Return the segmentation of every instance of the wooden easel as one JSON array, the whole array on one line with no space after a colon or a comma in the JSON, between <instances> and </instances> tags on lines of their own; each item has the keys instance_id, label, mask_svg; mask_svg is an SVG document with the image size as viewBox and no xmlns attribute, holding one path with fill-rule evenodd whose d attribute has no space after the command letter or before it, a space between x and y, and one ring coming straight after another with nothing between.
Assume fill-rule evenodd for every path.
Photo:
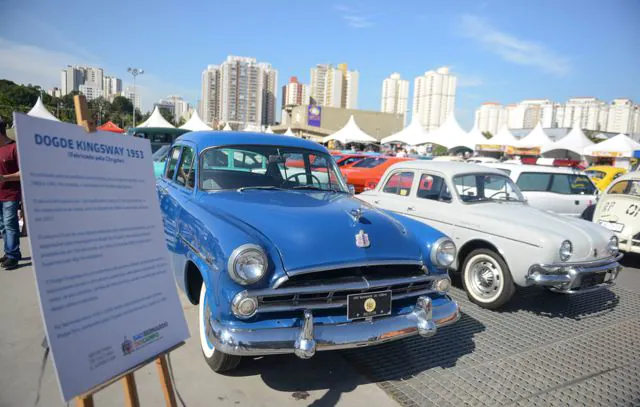
<instances>
[{"instance_id":1,"label":"wooden easel","mask_svg":"<svg viewBox=\"0 0 640 407\"><path fill-rule=\"evenodd\" d=\"M93 394L115 382L121 380L123 385L125 396L125 405L128 407L140 407L137 389L134 376L134 372L154 361L156 365L161 385L164 395L165 405L169 407L177 407L176 399L173 384L169 372L167 360L167 354L177 348L183 345L183 342L175 346L150 359L145 361L98 386L95 387L86 393L76 397L76 407L94 407ZM87 102L84 95L75 95L73 99L77 124L83 127L88 133L92 133L96 131L96 125L89 115Z\"/></svg>"}]
</instances>

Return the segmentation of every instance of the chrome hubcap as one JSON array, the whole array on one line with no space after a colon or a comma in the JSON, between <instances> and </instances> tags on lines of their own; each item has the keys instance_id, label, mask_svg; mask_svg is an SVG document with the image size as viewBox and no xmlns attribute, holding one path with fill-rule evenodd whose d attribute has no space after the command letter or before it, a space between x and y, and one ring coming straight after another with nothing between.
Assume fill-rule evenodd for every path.
<instances>
[{"instance_id":1,"label":"chrome hubcap","mask_svg":"<svg viewBox=\"0 0 640 407\"><path fill-rule=\"evenodd\" d=\"M501 284L501 270L497 264L487 259L479 259L471 264L469 268L469 283L471 283L469 288L474 291L473 294L483 298L490 298L496 296L499 292Z\"/></svg>"}]
</instances>

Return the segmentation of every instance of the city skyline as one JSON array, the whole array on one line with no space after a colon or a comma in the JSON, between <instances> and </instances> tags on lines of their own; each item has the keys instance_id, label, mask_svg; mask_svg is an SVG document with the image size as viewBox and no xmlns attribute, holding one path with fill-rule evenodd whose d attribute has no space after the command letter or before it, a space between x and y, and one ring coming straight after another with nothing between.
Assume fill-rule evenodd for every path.
<instances>
[{"instance_id":1,"label":"city skyline","mask_svg":"<svg viewBox=\"0 0 640 407\"><path fill-rule=\"evenodd\" d=\"M640 62L633 38L640 38L640 28L636 23L640 8L637 2L624 0L606 4L594 1L581 2L579 10L571 3L544 0L533 4L512 4L501 0L469 4L445 3L436 8L415 0L389 6L381 2L316 5L304 4L279 5L253 4L251 8L235 3L211 4L204 2L168 13L156 13L153 20L139 22L127 30L113 30L108 37L81 35L83 15L98 13L97 5L63 8L49 2L36 1L37 5L9 0L6 4L4 29L0 35L0 70L7 79L22 83L35 83L47 89L59 83L59 69L69 64L99 66L111 74L124 79L123 88L132 83L126 72L128 66L141 67L147 72L138 79L144 110L148 110L153 102L167 95L176 94L195 105L200 96L201 71L210 63L223 60L228 54L253 56L261 61L269 61L283 79L297 75L301 83L308 83L308 70L319 63L347 63L360 72L358 109L380 110L380 84L393 71L410 80L437 66L450 66L458 77L456 115L466 130L473 125L475 110L481 102L494 100L503 103L531 98L546 98L557 102L581 95L592 95L604 101L627 97L637 103L640 99L640 87L633 70ZM264 21L278 21L292 15L311 13L323 24L323 36L293 36L283 43L275 32L265 29ZM158 40L156 27L176 21L189 21L181 26L181 36ZM237 30L237 21L223 19L212 26L206 22L211 13L244 16L243 31ZM140 16L148 10L148 6L115 0L112 6ZM219 32L238 32L224 41L204 42L204 38L219 38ZM172 3L159 1L155 10L167 10ZM176 56L168 56L167 49L178 49Z\"/></svg>"}]
</instances>

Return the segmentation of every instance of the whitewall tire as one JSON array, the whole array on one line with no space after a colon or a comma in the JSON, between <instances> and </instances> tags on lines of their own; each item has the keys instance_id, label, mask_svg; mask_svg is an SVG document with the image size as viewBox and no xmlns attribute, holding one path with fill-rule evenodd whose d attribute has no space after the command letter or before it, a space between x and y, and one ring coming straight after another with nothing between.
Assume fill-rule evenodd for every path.
<instances>
[{"instance_id":1,"label":"whitewall tire","mask_svg":"<svg viewBox=\"0 0 640 407\"><path fill-rule=\"evenodd\" d=\"M210 368L216 372L222 372L231 370L237 367L241 360L240 356L225 354L216 349L211 340L212 334L209 321L211 316L211 310L207 293L206 283L202 283L199 301L199 333L202 352L205 359Z\"/></svg>"},{"instance_id":2,"label":"whitewall tire","mask_svg":"<svg viewBox=\"0 0 640 407\"><path fill-rule=\"evenodd\" d=\"M463 286L470 300L481 307L489 309L497 309L509 301L515 292L515 286L508 267L503 258L498 254L492 250L486 249L476 249L469 254L465 259L462 269L462 278Z\"/></svg>"}]
</instances>

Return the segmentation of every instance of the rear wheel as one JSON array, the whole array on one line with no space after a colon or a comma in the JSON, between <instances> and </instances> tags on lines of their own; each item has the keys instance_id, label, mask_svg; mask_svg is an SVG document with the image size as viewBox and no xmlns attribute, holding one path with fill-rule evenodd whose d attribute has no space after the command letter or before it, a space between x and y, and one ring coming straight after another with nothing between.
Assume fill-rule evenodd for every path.
<instances>
[{"instance_id":1,"label":"rear wheel","mask_svg":"<svg viewBox=\"0 0 640 407\"><path fill-rule=\"evenodd\" d=\"M489 309L497 309L509 301L515 292L515 287L508 267L502 257L492 250L488 249L476 249L469 254L466 258L462 270L462 280L463 286L470 300L481 307Z\"/></svg>"},{"instance_id":2,"label":"rear wheel","mask_svg":"<svg viewBox=\"0 0 640 407\"><path fill-rule=\"evenodd\" d=\"M241 357L236 355L231 355L221 352L215 348L212 341L213 335L211 327L209 322L211 317L211 308L208 300L206 284L203 282L201 289L199 303L199 326L201 348L205 359L210 368L216 372L222 372L231 370L236 368L241 361Z\"/></svg>"}]
</instances>

